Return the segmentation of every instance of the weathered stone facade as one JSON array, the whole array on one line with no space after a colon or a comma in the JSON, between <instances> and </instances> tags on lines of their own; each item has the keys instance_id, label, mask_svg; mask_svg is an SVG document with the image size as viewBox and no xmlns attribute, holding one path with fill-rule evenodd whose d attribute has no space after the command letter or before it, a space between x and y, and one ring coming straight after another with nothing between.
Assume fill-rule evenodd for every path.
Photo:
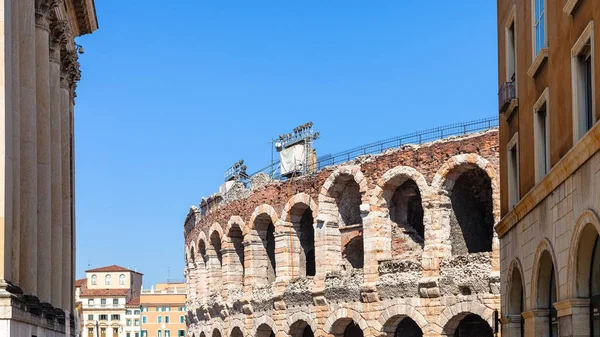
<instances>
[{"instance_id":1,"label":"weathered stone facade","mask_svg":"<svg viewBox=\"0 0 600 337\"><path fill-rule=\"evenodd\" d=\"M185 238L186 276L188 284L188 335L197 337L288 336L393 336L452 336L476 331L478 336L492 336L493 314L500 304L499 245L493 226L499 219L498 130L441 140L418 146L407 145L378 155L364 156L339 166L329 167L308 176L282 181L269 181L268 177L252 178L249 191L236 198L218 194L202 201L200 209L192 206L185 222Z\"/></svg>"}]
</instances>

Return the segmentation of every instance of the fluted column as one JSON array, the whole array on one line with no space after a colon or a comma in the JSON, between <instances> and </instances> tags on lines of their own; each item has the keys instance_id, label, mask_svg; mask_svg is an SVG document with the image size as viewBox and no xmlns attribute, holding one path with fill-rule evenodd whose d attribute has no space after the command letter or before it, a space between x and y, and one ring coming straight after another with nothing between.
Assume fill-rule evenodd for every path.
<instances>
[{"instance_id":1,"label":"fluted column","mask_svg":"<svg viewBox=\"0 0 600 337\"><path fill-rule=\"evenodd\" d=\"M20 120L20 170L21 174L20 181L20 219L21 223L20 250L21 267L19 271L20 286L28 294L37 294L37 159L36 101L36 68L35 45L35 9L33 1L18 1L19 20L17 21L19 26L19 59L20 109L21 113Z\"/></svg>"},{"instance_id":2,"label":"fluted column","mask_svg":"<svg viewBox=\"0 0 600 337\"><path fill-rule=\"evenodd\" d=\"M62 207L62 259L61 263L62 273L61 288L62 286L62 299L60 307L64 310L69 310L71 297L69 293L71 272L71 249L70 245L71 235L71 231L70 224L71 218L70 195L71 191L70 176L71 172L70 165L70 129L71 95L70 83L72 75L73 66L76 62L76 56L74 52L68 52L61 56L62 63L60 88L61 134L61 159Z\"/></svg>"},{"instance_id":3,"label":"fluted column","mask_svg":"<svg viewBox=\"0 0 600 337\"><path fill-rule=\"evenodd\" d=\"M36 60L36 103L37 119L36 123L37 131L37 171L38 181L37 185L38 197L37 201L38 225L38 278L37 282L38 290L38 296L41 302L51 303L51 230L52 226L51 217L51 146L50 123L50 95L49 72L50 63L49 56L49 15L55 0L36 0L35 56Z\"/></svg>"},{"instance_id":4,"label":"fluted column","mask_svg":"<svg viewBox=\"0 0 600 337\"><path fill-rule=\"evenodd\" d=\"M20 234L21 230L20 223L20 134L20 77L19 46L20 42L19 33L20 18L19 13L19 0L11 0L11 54L12 60L11 64L12 78L12 134L13 140L12 157L13 161L12 214L11 258L11 281L15 284L20 285Z\"/></svg>"},{"instance_id":5,"label":"fluted column","mask_svg":"<svg viewBox=\"0 0 600 337\"><path fill-rule=\"evenodd\" d=\"M66 22L62 21L55 21L51 25L50 62L50 108L51 144L51 170L52 174L51 187L51 219L52 223L51 250L51 265L52 269L51 286L52 290L51 299L51 303L56 307L62 308L62 286L63 278L62 267L63 239L62 184L62 167L61 124L61 91L60 87L61 75L61 66L60 55L61 45L66 45L65 29L66 31Z\"/></svg>"}]
</instances>

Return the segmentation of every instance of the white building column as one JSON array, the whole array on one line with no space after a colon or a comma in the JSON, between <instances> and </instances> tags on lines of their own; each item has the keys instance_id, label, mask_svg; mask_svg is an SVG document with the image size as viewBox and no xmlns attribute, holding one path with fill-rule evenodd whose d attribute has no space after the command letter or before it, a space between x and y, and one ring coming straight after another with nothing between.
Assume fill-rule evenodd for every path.
<instances>
[{"instance_id":1,"label":"white building column","mask_svg":"<svg viewBox=\"0 0 600 337\"><path fill-rule=\"evenodd\" d=\"M38 297L42 303L51 303L51 297L51 204L51 148L50 125L50 95L49 72L50 63L49 56L49 14L56 1L52 0L35 0L36 11L35 16L36 21L35 38L36 82L36 104L37 118L36 122L37 134L37 190L38 194L37 203L38 219L37 223L38 247L37 257L38 261L37 269L38 275L37 281Z\"/></svg>"},{"instance_id":2,"label":"white building column","mask_svg":"<svg viewBox=\"0 0 600 337\"><path fill-rule=\"evenodd\" d=\"M21 230L20 223L20 144L20 77L19 46L20 42L19 31L20 20L19 11L19 0L11 0L11 50L12 91L12 130L13 142L12 155L13 163L12 208L11 267L11 282L19 286L20 282L20 235Z\"/></svg>"},{"instance_id":3,"label":"white building column","mask_svg":"<svg viewBox=\"0 0 600 337\"><path fill-rule=\"evenodd\" d=\"M60 56L61 46L66 45L66 39L65 32L67 28L65 21L54 21L51 25L50 56L50 108L51 144L51 170L52 174L51 187L51 215L52 225L51 229L52 233L51 246L51 265L52 269L51 286L52 289L51 300L52 305L62 309L62 284L63 280L62 265L63 241L62 180L62 170L61 121L61 91L60 87L61 75L61 65Z\"/></svg>"},{"instance_id":4,"label":"white building column","mask_svg":"<svg viewBox=\"0 0 600 337\"><path fill-rule=\"evenodd\" d=\"M21 223L20 248L20 260L22 267L19 271L20 286L26 294L37 294L37 193L37 141L36 118L36 68L35 45L35 7L33 1L18 1L19 20L17 21L19 26L19 57L20 111L20 170L21 174L20 181L20 219Z\"/></svg>"}]
</instances>

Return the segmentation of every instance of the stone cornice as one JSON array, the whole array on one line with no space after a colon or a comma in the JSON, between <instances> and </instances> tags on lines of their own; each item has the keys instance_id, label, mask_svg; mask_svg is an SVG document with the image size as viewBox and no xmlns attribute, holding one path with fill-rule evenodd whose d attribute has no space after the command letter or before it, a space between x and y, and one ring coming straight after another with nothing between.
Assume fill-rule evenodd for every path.
<instances>
[{"instance_id":1,"label":"stone cornice","mask_svg":"<svg viewBox=\"0 0 600 337\"><path fill-rule=\"evenodd\" d=\"M75 17L74 18L77 25L78 31L78 36L93 33L97 28L98 30L98 25L95 7L94 0L70 0L71 6Z\"/></svg>"},{"instance_id":2,"label":"stone cornice","mask_svg":"<svg viewBox=\"0 0 600 337\"><path fill-rule=\"evenodd\" d=\"M590 300L587 298L573 298L554 303L554 307L556 308L558 317L562 317L570 315L573 313L573 308L588 308L590 304Z\"/></svg>"},{"instance_id":3,"label":"stone cornice","mask_svg":"<svg viewBox=\"0 0 600 337\"><path fill-rule=\"evenodd\" d=\"M495 227L499 237L503 236L520 221L561 184L600 149L600 123L597 123L592 129L588 131L584 137L573 147L564 156L537 185L532 188L509 213L505 215Z\"/></svg>"}]
</instances>

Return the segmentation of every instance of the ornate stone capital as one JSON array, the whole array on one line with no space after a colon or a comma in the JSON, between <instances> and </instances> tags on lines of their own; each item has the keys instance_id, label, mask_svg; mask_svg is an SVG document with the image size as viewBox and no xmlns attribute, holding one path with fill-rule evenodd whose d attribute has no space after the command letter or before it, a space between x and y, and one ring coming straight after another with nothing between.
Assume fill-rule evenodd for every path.
<instances>
[{"instance_id":1,"label":"ornate stone capital","mask_svg":"<svg viewBox=\"0 0 600 337\"><path fill-rule=\"evenodd\" d=\"M50 31L49 23L50 15L52 10L58 6L62 2L59 0L35 0L35 11L36 27Z\"/></svg>"},{"instance_id":2,"label":"ornate stone capital","mask_svg":"<svg viewBox=\"0 0 600 337\"><path fill-rule=\"evenodd\" d=\"M66 53L66 47L70 37L70 33L69 28L67 21L61 20L55 20L50 23L50 61L60 63L61 59L60 55L63 53Z\"/></svg>"}]
</instances>

